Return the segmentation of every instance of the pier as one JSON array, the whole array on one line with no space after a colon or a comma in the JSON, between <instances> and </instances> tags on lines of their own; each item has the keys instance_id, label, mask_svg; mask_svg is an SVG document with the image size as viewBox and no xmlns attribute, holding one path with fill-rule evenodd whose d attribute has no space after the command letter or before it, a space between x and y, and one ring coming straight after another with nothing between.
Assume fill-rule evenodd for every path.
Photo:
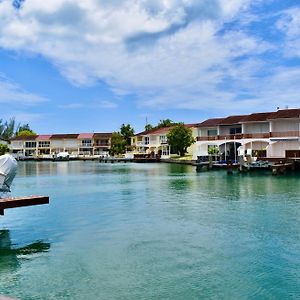
<instances>
[{"instance_id":1,"label":"pier","mask_svg":"<svg viewBox=\"0 0 300 300\"><path fill-rule=\"evenodd\" d=\"M4 215L4 210L6 209L22 207L39 205L48 204L49 204L49 197L47 196L28 196L26 197L4 198L0 199L0 215Z\"/></svg>"}]
</instances>

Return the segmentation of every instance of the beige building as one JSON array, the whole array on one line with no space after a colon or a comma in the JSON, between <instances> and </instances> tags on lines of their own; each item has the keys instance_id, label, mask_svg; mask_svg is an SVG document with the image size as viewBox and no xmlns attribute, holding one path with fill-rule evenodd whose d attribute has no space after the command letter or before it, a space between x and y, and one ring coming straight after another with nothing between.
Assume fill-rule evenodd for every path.
<instances>
[{"instance_id":1,"label":"beige building","mask_svg":"<svg viewBox=\"0 0 300 300\"><path fill-rule=\"evenodd\" d=\"M19 136L12 139L9 146L12 153L16 156L50 158L61 152L67 152L71 157L90 156L97 156L107 154L110 148L111 133L83 133L79 134L61 134L43 135L23 136Z\"/></svg>"},{"instance_id":2,"label":"beige building","mask_svg":"<svg viewBox=\"0 0 300 300\"><path fill-rule=\"evenodd\" d=\"M161 157L161 159L167 159L171 157L172 150L167 140L167 135L173 126L169 126L171 127L166 127L142 132L138 134L131 138L131 144L134 149L133 150L132 154L149 154L154 156L157 155ZM197 134L197 124L186 124L185 126L189 128L193 131L193 135L196 140ZM193 144L188 150L188 154L192 155L194 146Z\"/></svg>"}]
</instances>

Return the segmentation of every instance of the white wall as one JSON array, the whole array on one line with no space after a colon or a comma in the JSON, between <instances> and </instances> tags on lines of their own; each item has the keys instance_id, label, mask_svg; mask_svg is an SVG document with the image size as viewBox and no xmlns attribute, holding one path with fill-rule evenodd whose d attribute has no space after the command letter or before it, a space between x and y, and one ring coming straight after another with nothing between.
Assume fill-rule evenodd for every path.
<instances>
[{"instance_id":1,"label":"white wall","mask_svg":"<svg viewBox=\"0 0 300 300\"><path fill-rule=\"evenodd\" d=\"M268 121L263 123L245 123L243 127L244 131L243 133L247 134L248 133L268 133L270 130Z\"/></svg>"},{"instance_id":2,"label":"white wall","mask_svg":"<svg viewBox=\"0 0 300 300\"><path fill-rule=\"evenodd\" d=\"M272 144L267 148L267 157L277 157L284 158L285 156L285 151L288 150L299 150L300 148L300 142L295 140L296 141L279 141Z\"/></svg>"},{"instance_id":3,"label":"white wall","mask_svg":"<svg viewBox=\"0 0 300 300\"><path fill-rule=\"evenodd\" d=\"M10 148L11 149L23 149L24 141L11 141Z\"/></svg>"},{"instance_id":4,"label":"white wall","mask_svg":"<svg viewBox=\"0 0 300 300\"><path fill-rule=\"evenodd\" d=\"M64 141L59 139L60 140L51 139L51 148L63 148L64 146Z\"/></svg>"},{"instance_id":5,"label":"white wall","mask_svg":"<svg viewBox=\"0 0 300 300\"><path fill-rule=\"evenodd\" d=\"M272 131L275 132L279 132L294 131L298 131L299 129L299 120L274 120L276 121L272 121Z\"/></svg>"},{"instance_id":6,"label":"white wall","mask_svg":"<svg viewBox=\"0 0 300 300\"><path fill-rule=\"evenodd\" d=\"M73 148L71 149L76 148L74 149L78 148L79 144L79 141L76 139L66 139L65 141L64 139L64 144L65 148Z\"/></svg>"}]
</instances>

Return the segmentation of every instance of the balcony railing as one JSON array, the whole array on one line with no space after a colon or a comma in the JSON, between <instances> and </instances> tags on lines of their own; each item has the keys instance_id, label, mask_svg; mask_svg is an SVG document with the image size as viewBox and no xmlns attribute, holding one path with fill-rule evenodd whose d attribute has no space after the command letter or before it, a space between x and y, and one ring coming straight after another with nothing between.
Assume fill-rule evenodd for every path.
<instances>
[{"instance_id":1,"label":"balcony railing","mask_svg":"<svg viewBox=\"0 0 300 300\"><path fill-rule=\"evenodd\" d=\"M96 147L106 147L110 146L110 143L94 143L93 146Z\"/></svg>"},{"instance_id":2,"label":"balcony railing","mask_svg":"<svg viewBox=\"0 0 300 300\"><path fill-rule=\"evenodd\" d=\"M230 140L251 139L267 138L280 137L285 138L292 137L300 137L300 132L298 131L287 131L285 132L280 132L260 133L251 133L239 134L227 135L207 136L199 136L197 137L197 141L205 141L224 140Z\"/></svg>"},{"instance_id":3,"label":"balcony railing","mask_svg":"<svg viewBox=\"0 0 300 300\"><path fill-rule=\"evenodd\" d=\"M299 137L299 131L289 131L285 132L272 132L270 133L270 137Z\"/></svg>"}]
</instances>

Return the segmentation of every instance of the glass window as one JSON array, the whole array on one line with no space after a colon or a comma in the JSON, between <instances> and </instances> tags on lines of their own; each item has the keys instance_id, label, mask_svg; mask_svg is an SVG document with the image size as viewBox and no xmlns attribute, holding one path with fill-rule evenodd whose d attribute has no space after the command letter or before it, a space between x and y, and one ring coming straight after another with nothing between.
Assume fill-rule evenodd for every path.
<instances>
[{"instance_id":1,"label":"glass window","mask_svg":"<svg viewBox=\"0 0 300 300\"><path fill-rule=\"evenodd\" d=\"M50 146L50 141L39 141L39 148L49 148Z\"/></svg>"},{"instance_id":2,"label":"glass window","mask_svg":"<svg viewBox=\"0 0 300 300\"><path fill-rule=\"evenodd\" d=\"M167 139L165 135L164 136L160 136L159 139L160 139L160 143L166 143L167 141Z\"/></svg>"},{"instance_id":3,"label":"glass window","mask_svg":"<svg viewBox=\"0 0 300 300\"><path fill-rule=\"evenodd\" d=\"M208 135L209 136L217 136L218 134L217 129L210 129L207 131Z\"/></svg>"},{"instance_id":4,"label":"glass window","mask_svg":"<svg viewBox=\"0 0 300 300\"><path fill-rule=\"evenodd\" d=\"M238 134L242 133L242 128L240 127L232 127L234 128L230 128L230 134Z\"/></svg>"},{"instance_id":5,"label":"glass window","mask_svg":"<svg viewBox=\"0 0 300 300\"><path fill-rule=\"evenodd\" d=\"M36 148L36 142L25 142L25 148Z\"/></svg>"},{"instance_id":6,"label":"glass window","mask_svg":"<svg viewBox=\"0 0 300 300\"><path fill-rule=\"evenodd\" d=\"M91 147L92 145L92 141L89 139L84 139L86 140L82 140L82 145L86 147Z\"/></svg>"}]
</instances>

